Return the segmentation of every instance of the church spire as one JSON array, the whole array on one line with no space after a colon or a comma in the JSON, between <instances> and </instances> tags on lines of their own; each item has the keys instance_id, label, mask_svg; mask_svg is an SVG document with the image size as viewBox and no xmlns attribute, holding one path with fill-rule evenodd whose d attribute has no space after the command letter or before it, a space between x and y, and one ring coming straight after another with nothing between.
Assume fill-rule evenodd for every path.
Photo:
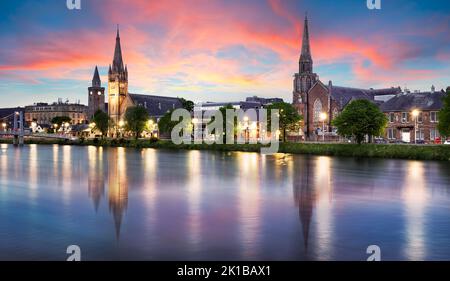
<instances>
[{"instance_id":1,"label":"church spire","mask_svg":"<svg viewBox=\"0 0 450 281\"><path fill-rule=\"evenodd\" d=\"M96 65L92 81L92 86L95 87L101 87L101 82L98 70L98 68Z\"/></svg>"},{"instance_id":2,"label":"church spire","mask_svg":"<svg viewBox=\"0 0 450 281\"><path fill-rule=\"evenodd\" d=\"M308 20L307 15L306 13L304 23L304 27L302 41L302 46L300 58L300 73L307 72L312 72L312 63L313 65L310 47L309 33L308 24Z\"/></svg>"},{"instance_id":3,"label":"church spire","mask_svg":"<svg viewBox=\"0 0 450 281\"><path fill-rule=\"evenodd\" d=\"M122 54L120 41L119 26L117 26L117 32L115 49L114 54L112 69L115 72L123 72L124 69L123 64Z\"/></svg>"}]
</instances>

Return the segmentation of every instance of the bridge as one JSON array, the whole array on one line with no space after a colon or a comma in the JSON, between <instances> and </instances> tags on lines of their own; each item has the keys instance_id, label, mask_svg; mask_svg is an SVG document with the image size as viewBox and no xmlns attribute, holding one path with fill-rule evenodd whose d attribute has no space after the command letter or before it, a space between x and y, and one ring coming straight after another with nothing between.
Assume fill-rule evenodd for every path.
<instances>
[{"instance_id":1,"label":"bridge","mask_svg":"<svg viewBox=\"0 0 450 281\"><path fill-rule=\"evenodd\" d=\"M0 137L5 136L13 136L13 144L17 146L23 146L25 137L41 138L50 139L63 139L67 140L72 139L72 137L65 135L54 134L38 133L34 133L29 130L24 130L24 119L23 112L16 112L1 119L5 119L9 118L13 115L14 119L13 124L13 129L8 131L4 130L5 131L0 131Z\"/></svg>"}]
</instances>

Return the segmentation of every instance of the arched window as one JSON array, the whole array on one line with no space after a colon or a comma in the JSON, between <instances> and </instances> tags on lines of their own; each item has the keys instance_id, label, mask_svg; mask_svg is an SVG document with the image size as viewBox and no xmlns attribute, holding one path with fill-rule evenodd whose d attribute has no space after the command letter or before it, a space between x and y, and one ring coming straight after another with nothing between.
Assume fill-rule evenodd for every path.
<instances>
[{"instance_id":1,"label":"arched window","mask_svg":"<svg viewBox=\"0 0 450 281\"><path fill-rule=\"evenodd\" d=\"M314 106L313 111L314 115L313 116L313 121L315 122L319 122L320 120L320 116L322 112L322 103L319 98L314 101Z\"/></svg>"},{"instance_id":2,"label":"arched window","mask_svg":"<svg viewBox=\"0 0 450 281\"><path fill-rule=\"evenodd\" d=\"M333 114L332 119L336 118L338 116L339 112L337 108L334 108L333 110Z\"/></svg>"}]
</instances>

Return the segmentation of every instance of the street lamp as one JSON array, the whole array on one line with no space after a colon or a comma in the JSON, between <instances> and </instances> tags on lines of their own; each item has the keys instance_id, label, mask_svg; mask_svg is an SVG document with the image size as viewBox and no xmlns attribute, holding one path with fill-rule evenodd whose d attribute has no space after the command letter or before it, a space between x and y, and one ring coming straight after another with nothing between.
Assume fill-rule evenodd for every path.
<instances>
[{"instance_id":1,"label":"street lamp","mask_svg":"<svg viewBox=\"0 0 450 281\"><path fill-rule=\"evenodd\" d=\"M419 111L416 109L415 108L412 112L412 114L415 120L414 131L414 143L417 144L417 119L419 115Z\"/></svg>"},{"instance_id":2,"label":"street lamp","mask_svg":"<svg viewBox=\"0 0 450 281\"><path fill-rule=\"evenodd\" d=\"M3 130L6 131L7 124L6 123L2 123Z\"/></svg>"},{"instance_id":3,"label":"street lamp","mask_svg":"<svg viewBox=\"0 0 450 281\"><path fill-rule=\"evenodd\" d=\"M244 116L243 120L244 120L245 136L245 141L247 142L249 139L249 126L248 121L249 123L249 118L248 116Z\"/></svg>"},{"instance_id":4,"label":"street lamp","mask_svg":"<svg viewBox=\"0 0 450 281\"><path fill-rule=\"evenodd\" d=\"M325 121L327 118L327 114L325 113L321 113L320 115L320 119L322 122L322 139L324 143L325 140Z\"/></svg>"}]
</instances>

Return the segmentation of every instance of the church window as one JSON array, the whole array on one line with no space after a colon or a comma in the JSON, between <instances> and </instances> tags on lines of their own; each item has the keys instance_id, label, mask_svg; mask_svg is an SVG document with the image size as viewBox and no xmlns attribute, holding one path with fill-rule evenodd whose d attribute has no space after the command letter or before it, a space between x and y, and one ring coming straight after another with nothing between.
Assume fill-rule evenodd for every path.
<instances>
[{"instance_id":1,"label":"church window","mask_svg":"<svg viewBox=\"0 0 450 281\"><path fill-rule=\"evenodd\" d=\"M320 116L322 112L322 101L321 103L320 99L316 99L313 106L313 121L315 122L319 122L320 120Z\"/></svg>"}]
</instances>

